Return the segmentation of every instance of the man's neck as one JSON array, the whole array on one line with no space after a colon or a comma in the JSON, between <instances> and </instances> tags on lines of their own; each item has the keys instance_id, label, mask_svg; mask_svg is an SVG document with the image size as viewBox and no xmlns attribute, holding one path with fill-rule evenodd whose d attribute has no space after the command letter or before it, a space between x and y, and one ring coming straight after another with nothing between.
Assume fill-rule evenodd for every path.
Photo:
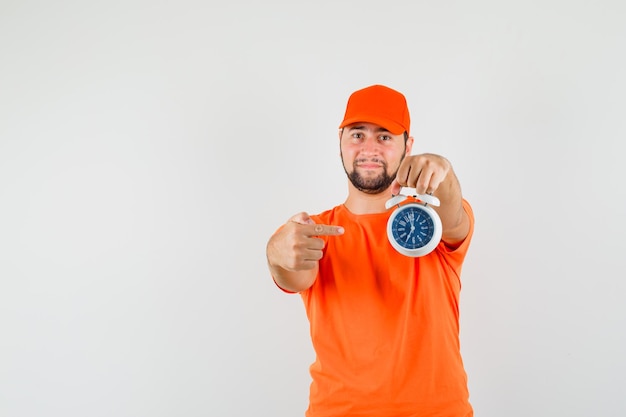
<instances>
[{"instance_id":1,"label":"man's neck","mask_svg":"<svg viewBox=\"0 0 626 417\"><path fill-rule=\"evenodd\" d=\"M377 194L371 194L365 193L355 188L353 184L349 183L348 196L344 204L353 214L368 214L381 213L386 211L385 204L392 196L390 187L386 190Z\"/></svg>"}]
</instances>

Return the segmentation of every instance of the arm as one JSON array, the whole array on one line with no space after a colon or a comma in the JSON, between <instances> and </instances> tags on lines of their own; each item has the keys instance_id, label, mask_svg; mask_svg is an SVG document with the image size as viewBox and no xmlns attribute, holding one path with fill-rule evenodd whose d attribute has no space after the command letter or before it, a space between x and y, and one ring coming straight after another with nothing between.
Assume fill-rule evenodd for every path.
<instances>
[{"instance_id":1,"label":"arm","mask_svg":"<svg viewBox=\"0 0 626 417\"><path fill-rule=\"evenodd\" d=\"M469 232L470 224L469 218L462 205L462 196L460 184L449 161L442 156L431 154L423 154L405 157L397 174L396 183L391 190L396 195L400 190L400 186L415 188L418 194L432 193L439 198L441 205L434 208L441 218L443 229L442 239L448 246L455 247L463 241Z\"/></svg>"},{"instance_id":2,"label":"arm","mask_svg":"<svg viewBox=\"0 0 626 417\"><path fill-rule=\"evenodd\" d=\"M317 236L328 236L339 235L343 233L343 228L335 226L315 224L307 213L300 213L294 216L273 235L269 239L266 249L269 270L278 286L287 291L298 292L308 289L315 281L319 267L319 261L323 255L324 241Z\"/></svg>"}]
</instances>

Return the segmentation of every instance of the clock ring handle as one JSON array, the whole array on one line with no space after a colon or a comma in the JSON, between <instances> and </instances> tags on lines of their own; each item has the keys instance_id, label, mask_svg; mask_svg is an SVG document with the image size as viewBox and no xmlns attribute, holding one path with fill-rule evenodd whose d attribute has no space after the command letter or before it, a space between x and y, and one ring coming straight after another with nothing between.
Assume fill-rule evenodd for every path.
<instances>
[{"instance_id":1,"label":"clock ring handle","mask_svg":"<svg viewBox=\"0 0 626 417\"><path fill-rule=\"evenodd\" d=\"M440 206L440 200L436 197L431 194L433 193L423 194L417 194L415 188L407 187L402 187L399 195L406 195L414 197L418 199L424 203L434 206ZM411 189L413 191L407 191Z\"/></svg>"}]
</instances>

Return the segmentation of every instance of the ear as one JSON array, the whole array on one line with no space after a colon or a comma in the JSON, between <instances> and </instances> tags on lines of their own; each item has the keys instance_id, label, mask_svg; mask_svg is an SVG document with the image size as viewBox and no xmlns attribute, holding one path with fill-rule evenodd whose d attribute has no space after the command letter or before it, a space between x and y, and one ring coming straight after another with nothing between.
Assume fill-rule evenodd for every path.
<instances>
[{"instance_id":1,"label":"ear","mask_svg":"<svg viewBox=\"0 0 626 417\"><path fill-rule=\"evenodd\" d=\"M339 142L338 140L339 148L339 155L342 159L341 144L341 140L343 132L343 128L340 128L338 131L338 136Z\"/></svg>"},{"instance_id":2,"label":"ear","mask_svg":"<svg viewBox=\"0 0 626 417\"><path fill-rule=\"evenodd\" d=\"M411 136L407 137L405 155L408 156L411 154L412 148L414 142L414 138Z\"/></svg>"}]
</instances>

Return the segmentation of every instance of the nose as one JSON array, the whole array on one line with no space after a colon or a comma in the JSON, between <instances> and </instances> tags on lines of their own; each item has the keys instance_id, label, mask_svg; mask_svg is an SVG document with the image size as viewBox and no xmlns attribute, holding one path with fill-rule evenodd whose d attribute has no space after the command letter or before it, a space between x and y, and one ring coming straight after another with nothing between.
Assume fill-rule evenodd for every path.
<instances>
[{"instance_id":1,"label":"nose","mask_svg":"<svg viewBox=\"0 0 626 417\"><path fill-rule=\"evenodd\" d=\"M367 135L369 136L362 142L361 151L361 153L369 155L379 154L380 144L376 138L376 137Z\"/></svg>"}]
</instances>

